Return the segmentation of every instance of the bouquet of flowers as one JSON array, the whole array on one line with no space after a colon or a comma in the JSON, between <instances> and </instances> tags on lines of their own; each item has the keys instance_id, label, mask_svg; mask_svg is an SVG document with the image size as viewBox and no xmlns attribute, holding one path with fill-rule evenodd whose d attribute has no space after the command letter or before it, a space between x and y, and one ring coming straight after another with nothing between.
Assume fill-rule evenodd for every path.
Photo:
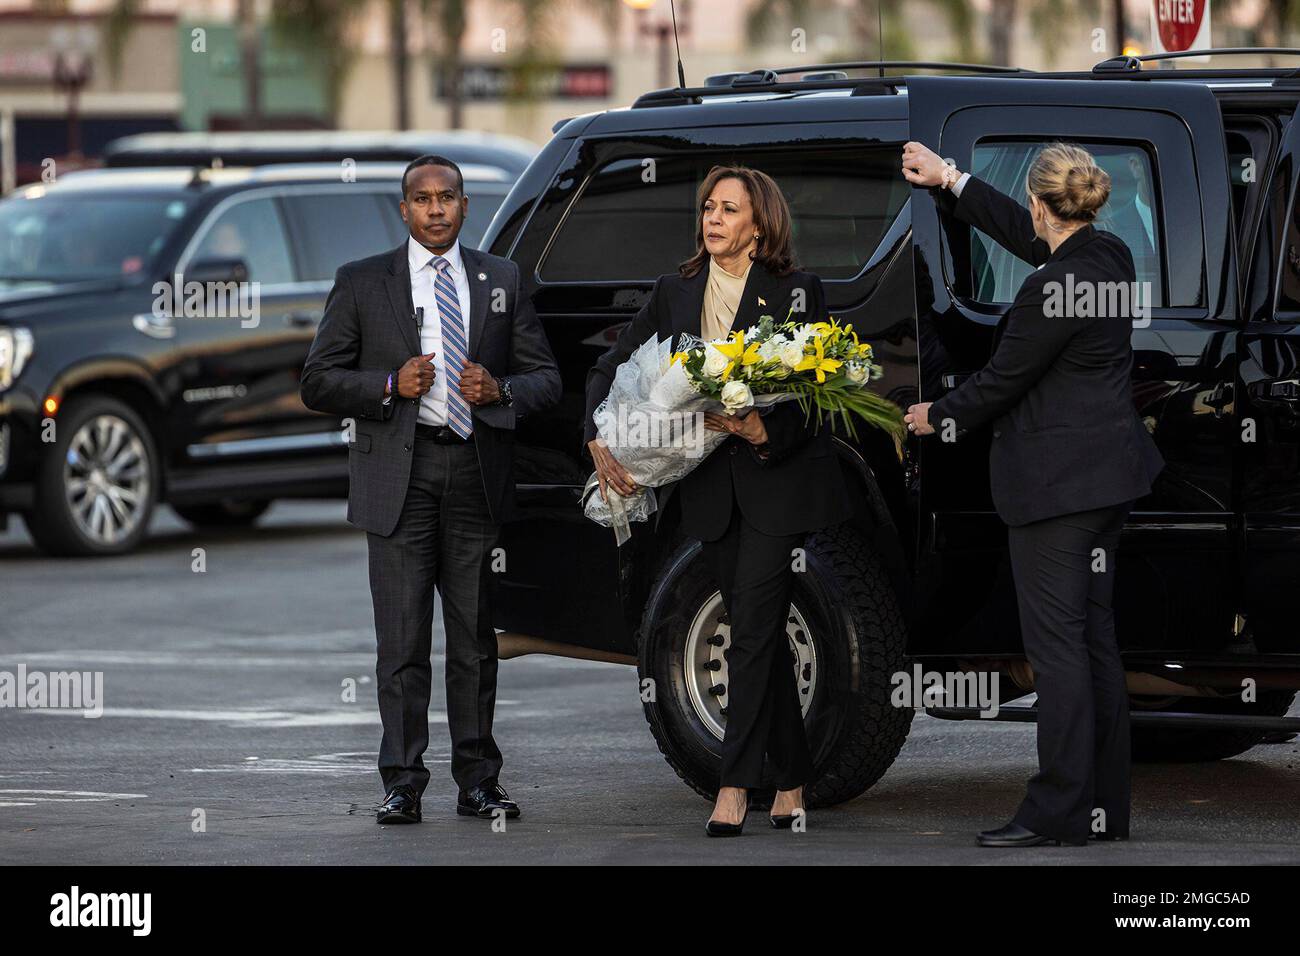
<instances>
[{"instance_id":1,"label":"bouquet of flowers","mask_svg":"<svg viewBox=\"0 0 1300 956\"><path fill-rule=\"evenodd\" d=\"M752 405L755 393L770 395L787 394L797 399L807 416L814 406L822 413L838 416L849 435L857 439L854 416L902 438L900 408L864 387L883 373L873 361L872 345L860 341L851 324L840 326L832 316L828 322L799 323L788 320L778 325L771 316L762 316L757 326L731 333L725 341L701 343L674 354L673 361L682 363L697 393L718 399L730 413ZM820 428L820 414L813 427Z\"/></svg>"},{"instance_id":2,"label":"bouquet of flowers","mask_svg":"<svg viewBox=\"0 0 1300 956\"><path fill-rule=\"evenodd\" d=\"M652 489L682 478L730 435L704 428L704 412L736 414L752 409L761 411L781 401L797 400L806 416L818 409L816 428L820 428L822 414L840 418L850 436L856 437L855 417L889 432L898 445L903 434L901 409L866 387L882 373L872 359L871 344L859 341L851 326L834 321L812 323L778 322L766 314L755 327L731 332L726 339L707 342L689 334L680 335L675 352L655 337L642 345L616 370L609 394L593 415L598 434L621 465L627 469L641 490L626 500L610 487L603 499L594 472L584 488L584 513L599 524L614 528L619 546L630 536L629 522L646 520L657 508Z\"/></svg>"}]
</instances>

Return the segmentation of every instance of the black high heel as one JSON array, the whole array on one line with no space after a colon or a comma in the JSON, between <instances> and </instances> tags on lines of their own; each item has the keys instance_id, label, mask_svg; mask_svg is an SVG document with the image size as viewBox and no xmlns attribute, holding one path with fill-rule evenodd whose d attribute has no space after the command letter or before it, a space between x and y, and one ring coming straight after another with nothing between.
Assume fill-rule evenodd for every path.
<instances>
[{"instance_id":1,"label":"black high heel","mask_svg":"<svg viewBox=\"0 0 1300 956\"><path fill-rule=\"evenodd\" d=\"M748 795L746 795L745 809L741 816L740 822L735 824L712 820L706 821L706 834L711 837L730 837L742 835L746 816L749 808Z\"/></svg>"},{"instance_id":2,"label":"black high heel","mask_svg":"<svg viewBox=\"0 0 1300 956\"><path fill-rule=\"evenodd\" d=\"M742 835L744 825L744 821L738 824L727 823L718 821L709 820L706 824L706 832L709 837L725 837L738 836Z\"/></svg>"},{"instance_id":3,"label":"black high heel","mask_svg":"<svg viewBox=\"0 0 1300 956\"><path fill-rule=\"evenodd\" d=\"M799 807L796 813L777 815L768 815L772 828L780 830L783 829L792 829L794 821L798 816L806 816L806 812L805 808Z\"/></svg>"}]
</instances>

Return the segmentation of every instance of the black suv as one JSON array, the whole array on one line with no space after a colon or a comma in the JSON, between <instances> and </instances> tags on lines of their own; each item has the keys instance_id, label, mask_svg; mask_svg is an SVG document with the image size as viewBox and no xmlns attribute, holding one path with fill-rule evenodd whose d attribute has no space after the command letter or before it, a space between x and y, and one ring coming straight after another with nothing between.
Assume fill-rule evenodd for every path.
<instances>
[{"instance_id":1,"label":"black suv","mask_svg":"<svg viewBox=\"0 0 1300 956\"><path fill-rule=\"evenodd\" d=\"M938 397L989 359L993 329L1029 268L974 229L941 216L928 195L907 185L899 171L903 142L917 139L1011 195L1020 196L1036 147L1058 137L1082 143L1111 175L1114 191L1098 225L1125 238L1152 293L1150 315L1133 324L1134 392L1139 411L1168 464L1152 493L1136 505L1123 536L1116 604L1134 714L1134 753L1140 759L1217 759L1293 733L1297 720L1284 718L1300 682L1300 641L1293 588L1300 583L1300 129L1300 72L1278 69L1156 70L1122 57L1080 74L961 68L966 75L884 75L910 64L864 63L724 75L702 87L649 92L631 107L577 117L563 124L507 197L482 246L519 263L562 369L565 394L558 408L522 423L516 433L520 520L504 530L508 561L495 604L503 657L536 650L638 665L647 719L664 755L686 782L704 794L715 786L726 703L726 616L698 546L679 534L672 505L618 550L611 532L584 519L577 500L591 468L581 453L584 381L588 368L647 297L653 280L693 253L695 188L714 163L740 162L773 174L791 202L799 262L822 277L832 313L866 336L885 372L874 386L900 406ZM1034 679L1022 650L1004 530L989 500L987 432L952 443L911 439L901 450L880 431L836 444L856 507L853 521L812 536L789 616L790 645L818 771L808 797L821 805L859 795L886 771L906 738L913 710L890 704L895 674L997 672L1003 702L1029 695ZM1001 719L1033 720L1032 704L1001 707ZM974 708L932 709L942 717L970 718Z\"/></svg>"},{"instance_id":2,"label":"black suv","mask_svg":"<svg viewBox=\"0 0 1300 956\"><path fill-rule=\"evenodd\" d=\"M12 512L20 512L39 547L56 554L112 554L130 550L145 534L153 504L162 500L195 525L252 523L276 497L345 496L348 482L345 434L338 419L307 410L299 399L299 376L338 265L397 246L408 236L398 210L403 162L324 163L213 168L126 168L69 173L53 184L26 186L0 204L0 528ZM461 240L474 246L516 177L505 168L463 163L470 209ZM256 309L179 309L155 283L181 281L257 290Z\"/></svg>"}]
</instances>

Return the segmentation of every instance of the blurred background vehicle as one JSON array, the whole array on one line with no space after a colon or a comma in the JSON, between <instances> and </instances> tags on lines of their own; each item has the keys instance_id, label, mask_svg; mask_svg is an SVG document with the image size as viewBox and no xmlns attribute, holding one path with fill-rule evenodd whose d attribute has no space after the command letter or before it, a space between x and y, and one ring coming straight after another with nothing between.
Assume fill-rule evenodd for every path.
<instances>
[{"instance_id":1,"label":"blurred background vehicle","mask_svg":"<svg viewBox=\"0 0 1300 956\"><path fill-rule=\"evenodd\" d=\"M214 168L125 168L70 172L50 186L32 185L0 203L0 527L19 511L38 546L54 554L122 554L143 539L155 503L166 502L195 525L252 523L278 497L331 497L346 494L347 467L344 434L337 419L306 410L298 395L299 375L338 265L399 246L408 235L398 209L403 163L360 163L343 180L337 163ZM475 244L514 180L499 166L462 165L471 206L461 241ZM227 284L256 293L248 302L210 300L179 310L154 287L180 274L189 282Z\"/></svg>"}]
</instances>

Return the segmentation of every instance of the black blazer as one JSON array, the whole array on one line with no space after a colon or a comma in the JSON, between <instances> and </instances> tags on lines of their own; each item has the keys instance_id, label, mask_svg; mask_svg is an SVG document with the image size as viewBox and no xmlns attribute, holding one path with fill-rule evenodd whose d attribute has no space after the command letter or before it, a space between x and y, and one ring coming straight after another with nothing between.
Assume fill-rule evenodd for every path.
<instances>
[{"instance_id":1,"label":"black blazer","mask_svg":"<svg viewBox=\"0 0 1300 956\"><path fill-rule=\"evenodd\" d=\"M1131 385L1131 314L1088 317L1045 313L1048 296L1067 303L1066 292L1084 285L1136 281L1133 256L1119 237L1085 224L1051 252L1046 242L1036 237L1029 210L972 175L956 200L947 190L934 190L939 207L986 233L1012 253L1040 268L1026 279L996 330L993 354L987 365L929 408L929 422L942 436L944 419L952 419L959 433L993 423L989 477L998 514L1010 526L1133 500L1147 494L1164 461L1135 410Z\"/></svg>"},{"instance_id":2,"label":"black blazer","mask_svg":"<svg viewBox=\"0 0 1300 956\"><path fill-rule=\"evenodd\" d=\"M763 417L771 448L765 461L746 440L732 435L679 483L683 531L704 542L720 538L729 525L734 499L747 521L761 532L774 535L796 534L830 526L848 518L852 511L832 444L830 423L824 419L815 434L813 420L806 420L796 401L787 400L767 410ZM701 314L708 273L707 266L688 279L674 273L658 277L649 298L608 351L600 357L587 376L585 445L596 437L594 411L607 396L616 368L653 335L676 342L679 333L702 334ZM793 314L795 320L814 322L828 319L824 293L819 277L801 270L777 277L759 262L752 263L732 327L739 330L757 324L760 316L771 314L778 322L786 320L797 288L804 290L805 312Z\"/></svg>"},{"instance_id":3,"label":"black blazer","mask_svg":"<svg viewBox=\"0 0 1300 956\"><path fill-rule=\"evenodd\" d=\"M355 419L355 439L349 446L349 491L347 519L364 530L384 535L391 534L401 513L409 482L419 401L395 395L388 405L382 404L387 376L410 358L422 354L410 286L407 241L397 249L340 266L301 375L300 394L308 408ZM562 391L559 372L529 297L522 292L516 263L461 245L461 251L470 286L468 355L497 379L510 376L513 406L489 405L471 406L474 440L491 518L498 522L514 516L513 443L516 418L556 404ZM504 291L504 308L498 311L487 308L496 290Z\"/></svg>"}]
</instances>

